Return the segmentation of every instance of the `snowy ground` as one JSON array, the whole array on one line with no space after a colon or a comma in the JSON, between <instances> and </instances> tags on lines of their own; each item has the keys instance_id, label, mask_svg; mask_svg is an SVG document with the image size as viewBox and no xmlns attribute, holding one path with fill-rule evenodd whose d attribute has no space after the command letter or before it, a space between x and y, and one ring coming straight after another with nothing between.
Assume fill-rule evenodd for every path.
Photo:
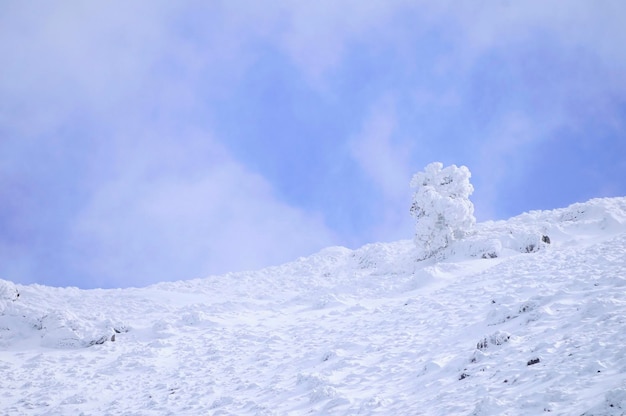
<instances>
[{"instance_id":1,"label":"snowy ground","mask_svg":"<svg viewBox=\"0 0 626 416\"><path fill-rule=\"evenodd\" d=\"M415 263L412 241L369 245L359 249L331 248L280 267L182 282L164 283L141 289L89 290L16 285L0 280L0 415L444 415L626 415L626 198L594 200L556 211L528 213L505 222L478 224L476 234L452 247L441 257Z\"/></svg>"}]
</instances>

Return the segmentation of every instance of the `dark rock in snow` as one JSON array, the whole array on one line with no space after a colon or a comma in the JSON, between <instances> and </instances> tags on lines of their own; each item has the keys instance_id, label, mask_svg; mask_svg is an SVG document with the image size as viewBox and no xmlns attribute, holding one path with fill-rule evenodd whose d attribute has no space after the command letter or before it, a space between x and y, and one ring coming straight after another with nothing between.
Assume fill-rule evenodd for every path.
<instances>
[{"instance_id":1,"label":"dark rock in snow","mask_svg":"<svg viewBox=\"0 0 626 416\"><path fill-rule=\"evenodd\" d=\"M540 363L540 359L539 358L536 358L532 359L527 362L527 366L529 366Z\"/></svg>"}]
</instances>

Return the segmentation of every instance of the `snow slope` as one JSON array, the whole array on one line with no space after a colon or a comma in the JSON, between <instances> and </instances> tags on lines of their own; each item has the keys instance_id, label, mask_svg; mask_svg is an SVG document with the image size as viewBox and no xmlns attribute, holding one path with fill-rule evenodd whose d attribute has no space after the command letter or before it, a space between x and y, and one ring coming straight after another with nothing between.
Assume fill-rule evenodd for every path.
<instances>
[{"instance_id":1,"label":"snow slope","mask_svg":"<svg viewBox=\"0 0 626 416\"><path fill-rule=\"evenodd\" d=\"M88 290L16 285L0 280L0 415L530 415L626 415L626 198L593 200L554 211L532 212L504 221L478 224L475 233L432 259L416 262L414 244L409 241L368 245L357 250L335 247L285 265L257 271L120 290Z\"/></svg>"}]
</instances>

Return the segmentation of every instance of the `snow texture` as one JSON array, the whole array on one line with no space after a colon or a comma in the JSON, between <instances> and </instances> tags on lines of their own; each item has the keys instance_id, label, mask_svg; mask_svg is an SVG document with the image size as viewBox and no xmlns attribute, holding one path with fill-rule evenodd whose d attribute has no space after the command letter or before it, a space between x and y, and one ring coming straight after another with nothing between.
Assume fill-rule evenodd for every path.
<instances>
[{"instance_id":1,"label":"snow texture","mask_svg":"<svg viewBox=\"0 0 626 416\"><path fill-rule=\"evenodd\" d=\"M543 415L615 416L626 414L626 198L593 200L554 211L532 212L504 221L477 224L467 237L448 244L444 261L432 258L417 262L412 241L368 245L356 250L334 247L284 265L255 271L120 290L82 290L0 282L0 415L17 415Z\"/></svg>"}]
</instances>

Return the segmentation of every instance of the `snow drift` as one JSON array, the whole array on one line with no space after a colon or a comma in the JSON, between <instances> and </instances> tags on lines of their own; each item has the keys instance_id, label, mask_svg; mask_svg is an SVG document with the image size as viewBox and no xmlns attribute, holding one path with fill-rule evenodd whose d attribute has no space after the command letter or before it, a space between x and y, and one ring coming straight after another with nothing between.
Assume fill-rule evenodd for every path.
<instances>
[{"instance_id":1,"label":"snow drift","mask_svg":"<svg viewBox=\"0 0 626 416\"><path fill-rule=\"evenodd\" d=\"M479 223L466 236L449 244L437 259L416 260L415 245L410 241L371 244L355 250L335 246L294 262L262 270L121 290L86 290L18 285L0 280L0 365L2 369L0 407L6 415L58 415L91 414L192 415L408 414L421 415L621 415L626 413L626 206L626 198L598 199L557 210L529 212L506 221Z\"/></svg>"}]
</instances>

